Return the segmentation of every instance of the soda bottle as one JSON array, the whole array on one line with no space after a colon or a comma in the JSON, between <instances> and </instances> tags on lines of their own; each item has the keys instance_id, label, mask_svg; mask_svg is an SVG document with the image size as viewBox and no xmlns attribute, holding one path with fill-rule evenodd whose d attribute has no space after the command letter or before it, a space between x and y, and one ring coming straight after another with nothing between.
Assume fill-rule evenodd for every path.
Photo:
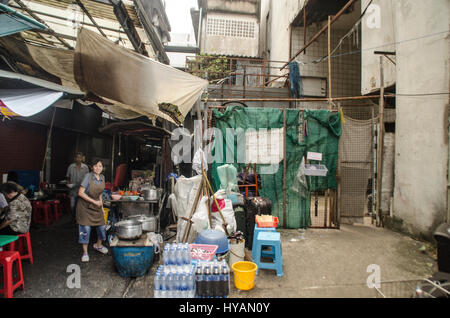
<instances>
[{"instance_id":1,"label":"soda bottle","mask_svg":"<svg viewBox=\"0 0 450 318\"><path fill-rule=\"evenodd\" d=\"M204 289L203 274L203 270L201 266L199 264L196 268L195 276L196 284L196 293L198 298L200 298L204 296Z\"/></svg>"},{"instance_id":2,"label":"soda bottle","mask_svg":"<svg viewBox=\"0 0 450 318\"><path fill-rule=\"evenodd\" d=\"M222 297L227 297L229 293L229 271L228 267L226 263L225 262L222 266L221 281L222 293L221 291Z\"/></svg>"},{"instance_id":3,"label":"soda bottle","mask_svg":"<svg viewBox=\"0 0 450 318\"><path fill-rule=\"evenodd\" d=\"M214 264L213 268L212 279L211 287L212 293L211 297L220 297L220 273L218 264Z\"/></svg>"},{"instance_id":4,"label":"soda bottle","mask_svg":"<svg viewBox=\"0 0 450 318\"><path fill-rule=\"evenodd\" d=\"M205 265L203 272L203 279L205 283L205 289L204 293L206 298L209 298L213 296L212 282L213 284L212 276L211 263L210 265L209 263Z\"/></svg>"}]
</instances>

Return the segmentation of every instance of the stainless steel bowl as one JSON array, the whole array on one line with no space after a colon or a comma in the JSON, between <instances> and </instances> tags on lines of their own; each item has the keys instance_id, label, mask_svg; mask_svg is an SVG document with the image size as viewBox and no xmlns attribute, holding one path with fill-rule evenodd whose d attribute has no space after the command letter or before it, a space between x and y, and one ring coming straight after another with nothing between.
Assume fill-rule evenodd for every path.
<instances>
[{"instance_id":1,"label":"stainless steel bowl","mask_svg":"<svg viewBox=\"0 0 450 318\"><path fill-rule=\"evenodd\" d=\"M121 239L130 240L138 239L142 234L143 232L142 227L142 223L137 220L125 220L119 222L115 224L115 232L117 236Z\"/></svg>"}]
</instances>

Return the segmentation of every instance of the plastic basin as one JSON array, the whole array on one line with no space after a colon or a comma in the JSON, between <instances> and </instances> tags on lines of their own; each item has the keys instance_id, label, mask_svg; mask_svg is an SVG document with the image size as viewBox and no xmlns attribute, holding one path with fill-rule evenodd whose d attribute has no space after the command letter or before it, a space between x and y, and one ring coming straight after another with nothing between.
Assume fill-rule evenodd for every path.
<instances>
[{"instance_id":1,"label":"plastic basin","mask_svg":"<svg viewBox=\"0 0 450 318\"><path fill-rule=\"evenodd\" d=\"M221 254L226 253L229 249L229 244L226 234L221 231L209 229L208 230L204 230L199 233L194 243L197 244L213 245L217 245L218 247L216 254Z\"/></svg>"},{"instance_id":2,"label":"plastic basin","mask_svg":"<svg viewBox=\"0 0 450 318\"><path fill-rule=\"evenodd\" d=\"M153 258L154 250L154 246L145 246L141 247L111 247L115 266L120 276L125 277L140 277L145 275L151 266Z\"/></svg>"}]
</instances>

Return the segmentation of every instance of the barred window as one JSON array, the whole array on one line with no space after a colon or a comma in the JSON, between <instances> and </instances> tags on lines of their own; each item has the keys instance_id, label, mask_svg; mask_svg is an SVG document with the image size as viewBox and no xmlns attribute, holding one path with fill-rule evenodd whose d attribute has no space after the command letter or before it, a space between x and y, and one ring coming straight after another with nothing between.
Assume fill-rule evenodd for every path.
<instances>
[{"instance_id":1,"label":"barred window","mask_svg":"<svg viewBox=\"0 0 450 318\"><path fill-rule=\"evenodd\" d=\"M255 23L248 21L230 20L215 18L208 18L207 25L207 35L224 36L232 37L255 38Z\"/></svg>"}]
</instances>

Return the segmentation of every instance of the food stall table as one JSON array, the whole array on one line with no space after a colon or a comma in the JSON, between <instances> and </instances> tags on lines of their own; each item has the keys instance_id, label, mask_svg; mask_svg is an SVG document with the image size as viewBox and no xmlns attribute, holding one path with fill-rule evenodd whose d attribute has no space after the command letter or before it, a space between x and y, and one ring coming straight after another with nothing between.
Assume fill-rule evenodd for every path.
<instances>
[{"instance_id":1,"label":"food stall table","mask_svg":"<svg viewBox=\"0 0 450 318\"><path fill-rule=\"evenodd\" d=\"M15 235L0 235L0 247L10 244L11 242L16 241L19 237Z\"/></svg>"}]
</instances>

